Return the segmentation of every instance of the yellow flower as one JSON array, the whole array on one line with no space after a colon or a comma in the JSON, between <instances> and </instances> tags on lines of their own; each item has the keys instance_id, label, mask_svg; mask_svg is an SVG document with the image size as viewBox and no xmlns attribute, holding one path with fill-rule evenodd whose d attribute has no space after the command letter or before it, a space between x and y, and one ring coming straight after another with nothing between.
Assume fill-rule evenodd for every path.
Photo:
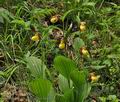
<instances>
[{"instance_id":1,"label":"yellow flower","mask_svg":"<svg viewBox=\"0 0 120 102\"><path fill-rule=\"evenodd\" d=\"M59 46L60 49L64 49L65 48L65 44L64 43L60 43Z\"/></svg>"},{"instance_id":2,"label":"yellow flower","mask_svg":"<svg viewBox=\"0 0 120 102\"><path fill-rule=\"evenodd\" d=\"M37 31L34 36L32 36L31 40L34 41L39 41L40 40L39 33Z\"/></svg>"},{"instance_id":3,"label":"yellow flower","mask_svg":"<svg viewBox=\"0 0 120 102\"><path fill-rule=\"evenodd\" d=\"M59 45L59 48L62 49L66 48L65 47L64 39L63 41L62 39Z\"/></svg>"},{"instance_id":4,"label":"yellow flower","mask_svg":"<svg viewBox=\"0 0 120 102\"><path fill-rule=\"evenodd\" d=\"M100 75L95 76L94 74L92 77L91 75L91 82L97 82L99 80L100 76Z\"/></svg>"},{"instance_id":5,"label":"yellow flower","mask_svg":"<svg viewBox=\"0 0 120 102\"><path fill-rule=\"evenodd\" d=\"M80 25L80 31L82 32L86 30L86 22L81 22Z\"/></svg>"},{"instance_id":6,"label":"yellow flower","mask_svg":"<svg viewBox=\"0 0 120 102\"><path fill-rule=\"evenodd\" d=\"M51 23L56 23L58 20L58 16L56 15L54 16L52 16L50 20Z\"/></svg>"},{"instance_id":7,"label":"yellow flower","mask_svg":"<svg viewBox=\"0 0 120 102\"><path fill-rule=\"evenodd\" d=\"M95 75L95 72L91 72L93 73L90 73L90 79L92 83L95 82L97 82L99 80L100 76L101 75Z\"/></svg>"},{"instance_id":8,"label":"yellow flower","mask_svg":"<svg viewBox=\"0 0 120 102\"><path fill-rule=\"evenodd\" d=\"M82 48L82 51L81 51L83 55L89 58L90 58L90 55L87 49L86 48Z\"/></svg>"}]
</instances>

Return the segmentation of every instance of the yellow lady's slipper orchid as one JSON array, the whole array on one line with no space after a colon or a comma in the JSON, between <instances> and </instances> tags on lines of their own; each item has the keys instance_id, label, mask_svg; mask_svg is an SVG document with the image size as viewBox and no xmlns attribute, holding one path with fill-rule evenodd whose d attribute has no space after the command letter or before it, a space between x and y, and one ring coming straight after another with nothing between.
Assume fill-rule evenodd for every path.
<instances>
[{"instance_id":1,"label":"yellow lady's slipper orchid","mask_svg":"<svg viewBox=\"0 0 120 102\"><path fill-rule=\"evenodd\" d=\"M64 49L65 48L65 44L64 43L60 43L59 46L60 49Z\"/></svg>"},{"instance_id":2,"label":"yellow lady's slipper orchid","mask_svg":"<svg viewBox=\"0 0 120 102\"><path fill-rule=\"evenodd\" d=\"M34 41L39 41L40 40L39 33L37 31L34 36L32 36L31 40Z\"/></svg>"},{"instance_id":3,"label":"yellow lady's slipper orchid","mask_svg":"<svg viewBox=\"0 0 120 102\"><path fill-rule=\"evenodd\" d=\"M81 53L82 51L82 54L88 58L90 58L90 55L87 49L86 48L82 48Z\"/></svg>"},{"instance_id":4,"label":"yellow lady's slipper orchid","mask_svg":"<svg viewBox=\"0 0 120 102\"><path fill-rule=\"evenodd\" d=\"M62 39L59 45L60 50L61 49L64 49L65 48L65 44L63 39Z\"/></svg>"},{"instance_id":5,"label":"yellow lady's slipper orchid","mask_svg":"<svg viewBox=\"0 0 120 102\"><path fill-rule=\"evenodd\" d=\"M99 80L100 76L101 75L94 76L96 75L92 76L91 77L91 82L97 82Z\"/></svg>"},{"instance_id":6,"label":"yellow lady's slipper orchid","mask_svg":"<svg viewBox=\"0 0 120 102\"><path fill-rule=\"evenodd\" d=\"M80 31L82 32L86 30L86 22L81 22L80 25Z\"/></svg>"},{"instance_id":7,"label":"yellow lady's slipper orchid","mask_svg":"<svg viewBox=\"0 0 120 102\"><path fill-rule=\"evenodd\" d=\"M52 16L50 20L51 23L56 23L58 20L58 16L56 15L54 16Z\"/></svg>"},{"instance_id":8,"label":"yellow lady's slipper orchid","mask_svg":"<svg viewBox=\"0 0 120 102\"><path fill-rule=\"evenodd\" d=\"M90 79L92 83L95 82L97 82L99 80L100 76L101 75L95 75L95 72L91 72L93 73L90 73Z\"/></svg>"}]
</instances>

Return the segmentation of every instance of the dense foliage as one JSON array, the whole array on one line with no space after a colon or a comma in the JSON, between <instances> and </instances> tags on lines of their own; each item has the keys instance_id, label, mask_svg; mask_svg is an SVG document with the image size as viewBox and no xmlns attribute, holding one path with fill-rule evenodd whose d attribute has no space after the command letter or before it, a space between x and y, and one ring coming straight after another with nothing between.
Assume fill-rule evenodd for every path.
<instances>
[{"instance_id":1,"label":"dense foliage","mask_svg":"<svg viewBox=\"0 0 120 102\"><path fill-rule=\"evenodd\" d=\"M120 41L120 0L0 0L0 91L0 102L119 102L120 96Z\"/></svg>"}]
</instances>

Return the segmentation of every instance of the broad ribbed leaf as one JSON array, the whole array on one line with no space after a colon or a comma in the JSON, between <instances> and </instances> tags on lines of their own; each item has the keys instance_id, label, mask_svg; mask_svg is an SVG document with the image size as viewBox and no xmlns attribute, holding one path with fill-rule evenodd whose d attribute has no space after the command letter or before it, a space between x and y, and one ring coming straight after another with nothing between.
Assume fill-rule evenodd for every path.
<instances>
[{"instance_id":1,"label":"broad ribbed leaf","mask_svg":"<svg viewBox=\"0 0 120 102\"><path fill-rule=\"evenodd\" d=\"M65 102L65 99L63 95L57 94L55 98L56 101L54 102Z\"/></svg>"},{"instance_id":2,"label":"broad ribbed leaf","mask_svg":"<svg viewBox=\"0 0 120 102\"><path fill-rule=\"evenodd\" d=\"M78 71L76 70L71 73L71 78L75 87L75 91L76 95L75 101L80 102L84 102L84 100L88 95L90 91L91 87L90 86L87 82L86 77L86 73L83 71Z\"/></svg>"},{"instance_id":3,"label":"broad ribbed leaf","mask_svg":"<svg viewBox=\"0 0 120 102\"><path fill-rule=\"evenodd\" d=\"M45 65L41 60L41 59L36 58L38 57L31 56L30 57L26 57L26 63L27 61L26 65L27 63L27 67L30 71L32 75L32 76L36 77L40 77L44 78L45 76L45 72L46 66Z\"/></svg>"},{"instance_id":4,"label":"broad ribbed leaf","mask_svg":"<svg viewBox=\"0 0 120 102\"><path fill-rule=\"evenodd\" d=\"M84 72L83 71L79 71L75 70L71 73L71 78L76 88L77 87L79 90L81 87L82 86L86 83L86 76Z\"/></svg>"},{"instance_id":5,"label":"broad ribbed leaf","mask_svg":"<svg viewBox=\"0 0 120 102\"><path fill-rule=\"evenodd\" d=\"M69 79L70 78L70 74L74 69L75 71L76 66L74 62L70 59L63 56L57 56L54 60L54 65L57 70L65 77Z\"/></svg>"},{"instance_id":6,"label":"broad ribbed leaf","mask_svg":"<svg viewBox=\"0 0 120 102\"><path fill-rule=\"evenodd\" d=\"M71 86L72 88L73 84L71 80L69 81L71 82L68 82L67 78L60 74L58 77L58 82L60 90L64 93L65 92L69 90ZM70 85L69 86L69 84L70 84Z\"/></svg>"},{"instance_id":7,"label":"broad ribbed leaf","mask_svg":"<svg viewBox=\"0 0 120 102\"><path fill-rule=\"evenodd\" d=\"M56 101L57 102L76 102L74 100L73 89L68 89L70 90L66 91L67 92L62 95L58 94L57 94L55 99Z\"/></svg>"},{"instance_id":8,"label":"broad ribbed leaf","mask_svg":"<svg viewBox=\"0 0 120 102\"><path fill-rule=\"evenodd\" d=\"M54 88L51 88L50 92L48 96L48 99L50 99L46 102L55 102L55 98L56 92L55 94Z\"/></svg>"},{"instance_id":9,"label":"broad ribbed leaf","mask_svg":"<svg viewBox=\"0 0 120 102\"><path fill-rule=\"evenodd\" d=\"M32 81L29 83L29 87L32 92L33 93L37 96L39 97L40 102L50 102L51 98L49 97L52 87L52 83L51 85L50 81L42 79L43 78L39 78L37 79L36 79Z\"/></svg>"},{"instance_id":10,"label":"broad ribbed leaf","mask_svg":"<svg viewBox=\"0 0 120 102\"><path fill-rule=\"evenodd\" d=\"M74 99L74 94L73 89L70 89L64 93L65 102L75 102Z\"/></svg>"}]
</instances>

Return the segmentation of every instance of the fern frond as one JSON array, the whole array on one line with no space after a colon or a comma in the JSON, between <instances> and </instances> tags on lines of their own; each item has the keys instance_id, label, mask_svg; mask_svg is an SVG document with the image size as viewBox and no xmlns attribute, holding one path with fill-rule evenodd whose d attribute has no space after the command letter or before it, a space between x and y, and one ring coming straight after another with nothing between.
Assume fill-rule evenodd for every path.
<instances>
[{"instance_id":1,"label":"fern frond","mask_svg":"<svg viewBox=\"0 0 120 102\"><path fill-rule=\"evenodd\" d=\"M45 17L51 15L53 15L51 14L56 12L56 10L55 9L51 9L45 8L46 9L37 8L33 10L32 9L31 13L35 18L38 17Z\"/></svg>"}]
</instances>

